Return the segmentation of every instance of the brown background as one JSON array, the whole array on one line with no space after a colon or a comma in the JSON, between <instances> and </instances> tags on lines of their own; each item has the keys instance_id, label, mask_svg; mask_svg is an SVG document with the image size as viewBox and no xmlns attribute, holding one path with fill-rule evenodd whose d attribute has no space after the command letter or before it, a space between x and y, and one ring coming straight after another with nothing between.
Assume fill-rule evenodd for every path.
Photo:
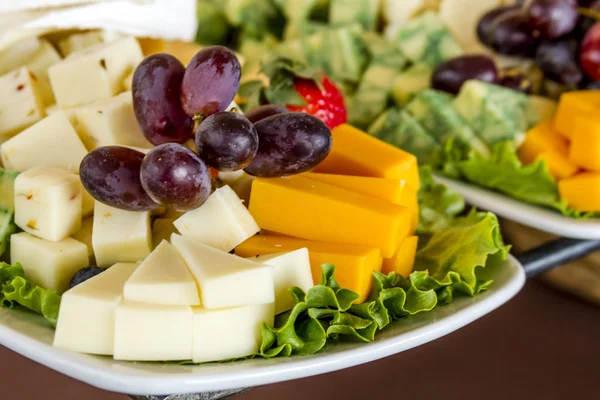
<instances>
[{"instance_id":1,"label":"brown background","mask_svg":"<svg viewBox=\"0 0 600 400\"><path fill-rule=\"evenodd\" d=\"M380 361L325 375L258 388L236 397L237 400L282 399L290 400L353 399L471 399L493 400L498 399L559 399L600 398L600 310L568 295L553 290L536 281L530 281L515 299L500 309L465 328L434 342ZM37 400L128 400L127 396L101 391L66 377L0 347L0 399Z\"/></svg>"}]
</instances>

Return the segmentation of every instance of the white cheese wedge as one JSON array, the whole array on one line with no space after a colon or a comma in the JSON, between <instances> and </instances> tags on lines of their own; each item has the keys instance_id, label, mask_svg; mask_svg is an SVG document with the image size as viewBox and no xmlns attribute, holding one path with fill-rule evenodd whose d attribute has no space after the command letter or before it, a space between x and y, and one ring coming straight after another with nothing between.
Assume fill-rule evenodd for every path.
<instances>
[{"instance_id":1,"label":"white cheese wedge","mask_svg":"<svg viewBox=\"0 0 600 400\"><path fill-rule=\"evenodd\" d=\"M47 117L8 140L0 146L0 157L5 168L10 170L23 171L39 166L46 165L58 166L75 172L79 172L79 166L87 151L66 115L61 111Z\"/></svg>"},{"instance_id":2,"label":"white cheese wedge","mask_svg":"<svg viewBox=\"0 0 600 400\"><path fill-rule=\"evenodd\" d=\"M274 320L273 304L263 304L212 310L197 307L193 307L193 330L194 334L193 349L193 361L197 363L224 360L252 355L258 351L262 338L261 327L264 322L272 327Z\"/></svg>"},{"instance_id":3,"label":"white cheese wedge","mask_svg":"<svg viewBox=\"0 0 600 400\"><path fill-rule=\"evenodd\" d=\"M158 246L140 265L136 271L126 283L124 289L124 298L128 300L151 304L194 306L200 305L200 301L197 284L180 255L169 242L163 241Z\"/></svg>"},{"instance_id":4,"label":"white cheese wedge","mask_svg":"<svg viewBox=\"0 0 600 400\"><path fill-rule=\"evenodd\" d=\"M90 262L90 264L95 265L95 260L92 242L93 222L93 217L88 217L82 220L82 221L80 230L73 234L72 238L86 245Z\"/></svg>"},{"instance_id":5,"label":"white cheese wedge","mask_svg":"<svg viewBox=\"0 0 600 400\"><path fill-rule=\"evenodd\" d=\"M126 281L137 268L137 263L121 263L114 265L105 271L65 292L62 297L53 345L67 350L100 355L112 355L114 347L115 327L115 316L117 307L122 299L123 287Z\"/></svg>"},{"instance_id":6,"label":"white cheese wedge","mask_svg":"<svg viewBox=\"0 0 600 400\"><path fill-rule=\"evenodd\" d=\"M68 237L77 232L81 228L82 214L82 188L79 176L59 167L47 166L40 166L28 170L18 175L15 180L14 187L15 195L14 199L15 215L15 223L24 231L50 241L59 241Z\"/></svg>"},{"instance_id":7,"label":"white cheese wedge","mask_svg":"<svg viewBox=\"0 0 600 400\"><path fill-rule=\"evenodd\" d=\"M95 45L100 44L105 42L104 35L102 31L90 31L88 32L74 33L58 41L57 45L61 53L65 57L70 54Z\"/></svg>"},{"instance_id":8,"label":"white cheese wedge","mask_svg":"<svg viewBox=\"0 0 600 400\"><path fill-rule=\"evenodd\" d=\"M4 141L13 136L17 133L39 121L45 117L45 106L43 94L39 79L25 66L19 69L8 73L0 77L0 108L0 142Z\"/></svg>"},{"instance_id":9,"label":"white cheese wedge","mask_svg":"<svg viewBox=\"0 0 600 400\"><path fill-rule=\"evenodd\" d=\"M257 263L213 248L180 235L174 234L171 239L171 243L181 255L200 288L201 301L204 309L223 308L257 304L265 304L274 302L274 285L272 268L267 265Z\"/></svg>"},{"instance_id":10,"label":"white cheese wedge","mask_svg":"<svg viewBox=\"0 0 600 400\"><path fill-rule=\"evenodd\" d=\"M241 200L229 186L225 186L214 191L202 206L186 213L175 221L174 223L180 234L225 252L229 252L245 240L259 232L260 229L249 212L244 206Z\"/></svg>"},{"instance_id":11,"label":"white cheese wedge","mask_svg":"<svg viewBox=\"0 0 600 400\"><path fill-rule=\"evenodd\" d=\"M152 233L153 241L153 245L155 248L163 241L170 241L171 235L177 231L173 223L175 219L162 218L158 218L153 222Z\"/></svg>"},{"instance_id":12,"label":"white cheese wedge","mask_svg":"<svg viewBox=\"0 0 600 400\"><path fill-rule=\"evenodd\" d=\"M275 294L275 314L279 314L292 308L293 304L293 299L288 289L292 287L298 287L306 292L314 286L311 269L308 250L304 248L290 252L265 255L249 258L256 262L269 265L273 267L274 284Z\"/></svg>"},{"instance_id":13,"label":"white cheese wedge","mask_svg":"<svg viewBox=\"0 0 600 400\"><path fill-rule=\"evenodd\" d=\"M23 267L27 278L37 285L46 289L55 290L59 293L66 291L73 276L80 269L89 265L88 251L86 245L72 238L67 238L57 242L47 241L24 232L17 234L13 234L10 241L11 251L11 260L12 264L20 263Z\"/></svg>"},{"instance_id":14,"label":"white cheese wedge","mask_svg":"<svg viewBox=\"0 0 600 400\"><path fill-rule=\"evenodd\" d=\"M92 240L95 255L98 266L106 267L118 262L136 262L144 259L152 252L150 221L150 212L136 212L117 209L96 201L95 205Z\"/></svg>"},{"instance_id":15,"label":"white cheese wedge","mask_svg":"<svg viewBox=\"0 0 600 400\"><path fill-rule=\"evenodd\" d=\"M122 301L117 308L115 326L114 358L118 360L149 361L188 360L192 358L193 328L193 316L191 307L181 306L149 304L126 301Z\"/></svg>"},{"instance_id":16,"label":"white cheese wedge","mask_svg":"<svg viewBox=\"0 0 600 400\"><path fill-rule=\"evenodd\" d=\"M133 110L132 97L132 92L125 92L106 100L101 100L88 105L80 107L75 110L75 117L78 123L77 129L87 149L92 150L98 147L112 145L119 145L149 148L153 146L145 137L140 128Z\"/></svg>"},{"instance_id":17,"label":"white cheese wedge","mask_svg":"<svg viewBox=\"0 0 600 400\"><path fill-rule=\"evenodd\" d=\"M137 40L131 36L123 39L109 43L96 45L71 54L69 57L54 65L48 71L57 104L62 107L70 107L89 104L99 100L106 100L123 91L123 79L143 60L143 55Z\"/></svg>"}]
</instances>

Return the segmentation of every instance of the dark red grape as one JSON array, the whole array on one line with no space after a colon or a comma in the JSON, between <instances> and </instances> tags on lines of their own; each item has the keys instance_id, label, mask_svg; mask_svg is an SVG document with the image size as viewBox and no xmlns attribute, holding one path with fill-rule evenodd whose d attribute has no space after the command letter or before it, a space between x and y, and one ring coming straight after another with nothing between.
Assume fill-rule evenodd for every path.
<instances>
[{"instance_id":1,"label":"dark red grape","mask_svg":"<svg viewBox=\"0 0 600 400\"><path fill-rule=\"evenodd\" d=\"M97 200L112 207L133 211L142 211L155 209L159 206L145 192L140 180L140 171L144 154L133 149L117 146L106 146L97 148L85 156L80 166L80 178L85 189Z\"/></svg>"},{"instance_id":2,"label":"dark red grape","mask_svg":"<svg viewBox=\"0 0 600 400\"><path fill-rule=\"evenodd\" d=\"M474 79L492 83L496 81L498 74L496 66L493 60L486 56L482 55L466 55L449 60L439 65L434 72L432 76L432 88L454 94L458 93L464 82Z\"/></svg>"},{"instance_id":3,"label":"dark red grape","mask_svg":"<svg viewBox=\"0 0 600 400\"><path fill-rule=\"evenodd\" d=\"M538 67L543 73L545 77L555 82L571 87L576 87L583 79L584 75L577 61L577 52L578 44L575 39L567 39L555 42L546 42L541 44L536 53L536 62Z\"/></svg>"},{"instance_id":4,"label":"dark red grape","mask_svg":"<svg viewBox=\"0 0 600 400\"><path fill-rule=\"evenodd\" d=\"M198 153L207 165L219 171L237 171L248 166L258 151L258 136L254 125L245 117L239 114L231 112L220 112L210 116L203 121L198 128L196 135L196 146Z\"/></svg>"},{"instance_id":5,"label":"dark red grape","mask_svg":"<svg viewBox=\"0 0 600 400\"><path fill-rule=\"evenodd\" d=\"M580 64L589 77L595 80L600 80L600 23L597 23L589 29L581 45L580 60Z\"/></svg>"},{"instance_id":6,"label":"dark red grape","mask_svg":"<svg viewBox=\"0 0 600 400\"><path fill-rule=\"evenodd\" d=\"M173 56L165 54L156 54L148 57L142 61L135 71L132 82L133 104L136 117L142 131L148 140L155 145L170 142L182 143L193 136L194 120L182 110L180 89L185 70L183 64Z\"/></svg>"},{"instance_id":7,"label":"dark red grape","mask_svg":"<svg viewBox=\"0 0 600 400\"><path fill-rule=\"evenodd\" d=\"M503 70L497 83L499 85L505 87L528 94L531 94L533 91L533 82L521 71L517 68L508 68Z\"/></svg>"},{"instance_id":8,"label":"dark red grape","mask_svg":"<svg viewBox=\"0 0 600 400\"><path fill-rule=\"evenodd\" d=\"M181 87L181 100L183 108L188 115L203 118L225 110L233 100L240 86L241 66L235 54L224 46L210 46L199 51L192 59L186 69Z\"/></svg>"},{"instance_id":9,"label":"dark red grape","mask_svg":"<svg viewBox=\"0 0 600 400\"><path fill-rule=\"evenodd\" d=\"M211 189L211 178L208 168L198 155L184 146L174 143L167 143L150 150L144 159L141 168L141 183L148 194L155 202L172 208L177 211L183 212L200 207L210 195Z\"/></svg>"},{"instance_id":10,"label":"dark red grape","mask_svg":"<svg viewBox=\"0 0 600 400\"><path fill-rule=\"evenodd\" d=\"M70 282L69 288L72 288L96 276L105 271L106 269L95 266L88 266L81 269L75 273Z\"/></svg>"},{"instance_id":11,"label":"dark red grape","mask_svg":"<svg viewBox=\"0 0 600 400\"><path fill-rule=\"evenodd\" d=\"M245 116L250 122L255 123L265 118L278 114L289 113L289 111L284 107L276 105L268 104L267 105L263 105L253 109L246 113L245 112Z\"/></svg>"},{"instance_id":12,"label":"dark red grape","mask_svg":"<svg viewBox=\"0 0 600 400\"><path fill-rule=\"evenodd\" d=\"M256 156L249 166L244 170L250 175L262 177L275 177L291 175L301 173L312 169L324 160L331 150L332 140L331 131L321 120L308 114L302 113L289 113L276 115L263 119L255 124L259 139L259 148Z\"/></svg>"},{"instance_id":13,"label":"dark red grape","mask_svg":"<svg viewBox=\"0 0 600 400\"><path fill-rule=\"evenodd\" d=\"M556 39L571 33L574 29L577 23L579 15L578 6L575 0L529 0L525 8L531 27L540 33L540 36L545 39Z\"/></svg>"},{"instance_id":14,"label":"dark red grape","mask_svg":"<svg viewBox=\"0 0 600 400\"><path fill-rule=\"evenodd\" d=\"M519 9L514 9L505 12L494 18L489 27L489 35L484 43L500 54L519 57L533 57L538 44L538 34L529 24L527 16Z\"/></svg>"},{"instance_id":15,"label":"dark red grape","mask_svg":"<svg viewBox=\"0 0 600 400\"><path fill-rule=\"evenodd\" d=\"M492 29L492 22L498 17L509 11L521 9L519 5L505 6L496 8L491 10L485 14L479 21L477 27L477 34L480 41L486 46L490 47L489 38L491 37Z\"/></svg>"},{"instance_id":16,"label":"dark red grape","mask_svg":"<svg viewBox=\"0 0 600 400\"><path fill-rule=\"evenodd\" d=\"M586 79L580 84L579 89L584 90L600 90L600 81L598 81Z\"/></svg>"}]
</instances>

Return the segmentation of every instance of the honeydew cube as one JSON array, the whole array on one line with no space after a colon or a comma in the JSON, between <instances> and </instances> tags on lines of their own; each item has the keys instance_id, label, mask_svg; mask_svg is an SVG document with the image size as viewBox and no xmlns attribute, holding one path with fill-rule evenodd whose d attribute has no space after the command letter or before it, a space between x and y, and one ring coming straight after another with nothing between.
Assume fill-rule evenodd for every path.
<instances>
[{"instance_id":1,"label":"honeydew cube","mask_svg":"<svg viewBox=\"0 0 600 400\"><path fill-rule=\"evenodd\" d=\"M217 249L228 252L247 239L260 231L259 227L234 191L228 185L214 191L202 206L186 213L173 223L181 235L192 239Z\"/></svg>"},{"instance_id":2,"label":"honeydew cube","mask_svg":"<svg viewBox=\"0 0 600 400\"><path fill-rule=\"evenodd\" d=\"M0 157L5 168L22 172L37 166L50 165L64 168L78 173L80 164L87 151L67 117L63 112L58 112L45 118L7 141L0 146Z\"/></svg>"},{"instance_id":3,"label":"honeydew cube","mask_svg":"<svg viewBox=\"0 0 600 400\"><path fill-rule=\"evenodd\" d=\"M37 285L46 289L56 290L59 294L67 290L71 279L76 272L89 264L88 251L86 245L72 238L67 238L57 242L47 241L24 232L11 235L11 260L12 264L20 263L23 267L27 278Z\"/></svg>"},{"instance_id":4,"label":"honeydew cube","mask_svg":"<svg viewBox=\"0 0 600 400\"><path fill-rule=\"evenodd\" d=\"M140 265L136 271L125 284L123 297L127 300L151 304L194 306L200 305L200 301L197 284L181 257L169 242L163 241L158 246Z\"/></svg>"},{"instance_id":5,"label":"honeydew cube","mask_svg":"<svg viewBox=\"0 0 600 400\"><path fill-rule=\"evenodd\" d=\"M77 232L72 235L72 238L86 245L90 261L92 264L95 262L94 253L92 242L93 222L93 217L87 217L82 220L81 227Z\"/></svg>"},{"instance_id":6,"label":"honeydew cube","mask_svg":"<svg viewBox=\"0 0 600 400\"><path fill-rule=\"evenodd\" d=\"M78 285L64 293L62 297L54 339L53 346L68 350L92 354L105 355L112 355L114 347L115 327L115 317L117 306L122 301L123 286L125 282L137 268L137 263L121 263L116 264L94 277Z\"/></svg>"},{"instance_id":7,"label":"honeydew cube","mask_svg":"<svg viewBox=\"0 0 600 400\"><path fill-rule=\"evenodd\" d=\"M193 316L191 307L167 305L149 304L127 301L123 301L117 306L115 322L114 356L116 360L151 361L188 360L192 358L193 328Z\"/></svg>"},{"instance_id":8,"label":"honeydew cube","mask_svg":"<svg viewBox=\"0 0 600 400\"><path fill-rule=\"evenodd\" d=\"M314 286L312 275L308 249L303 248L296 251L258 256L252 260L256 262L269 265L273 267L273 272L275 296L275 314L279 314L292 308L293 304L293 299L288 289L292 287L298 287L306 292Z\"/></svg>"},{"instance_id":9,"label":"honeydew cube","mask_svg":"<svg viewBox=\"0 0 600 400\"><path fill-rule=\"evenodd\" d=\"M193 347L193 359L195 363L215 361L248 356L258 352L262 338L261 329L263 323L273 326L274 320L274 313L273 304L266 304L211 310L198 307L193 308L193 330L194 334Z\"/></svg>"},{"instance_id":10,"label":"honeydew cube","mask_svg":"<svg viewBox=\"0 0 600 400\"><path fill-rule=\"evenodd\" d=\"M135 212L114 208L96 201L94 214L92 240L97 266L106 267L118 262L136 262L145 259L152 251L150 220L150 212Z\"/></svg>"},{"instance_id":11,"label":"honeydew cube","mask_svg":"<svg viewBox=\"0 0 600 400\"><path fill-rule=\"evenodd\" d=\"M20 228L29 233L44 239L52 241L59 241L68 237L77 232L81 228L82 212L82 189L79 177L75 174L59 167L47 166L41 166L30 169L18 175L15 180L14 188L15 222Z\"/></svg>"},{"instance_id":12,"label":"honeydew cube","mask_svg":"<svg viewBox=\"0 0 600 400\"><path fill-rule=\"evenodd\" d=\"M153 241L153 245L155 248L164 240L169 241L172 234L178 232L173 224L174 219L164 218L158 218L153 222L152 233Z\"/></svg>"},{"instance_id":13,"label":"honeydew cube","mask_svg":"<svg viewBox=\"0 0 600 400\"><path fill-rule=\"evenodd\" d=\"M104 42L104 37L103 32L99 31L92 31L86 32L72 34L65 38L58 41L58 47L62 55L65 57L73 53L78 51Z\"/></svg>"},{"instance_id":14,"label":"honeydew cube","mask_svg":"<svg viewBox=\"0 0 600 400\"><path fill-rule=\"evenodd\" d=\"M140 128L133 110L132 97L132 92L125 92L107 100L100 100L89 105L80 107L75 110L75 115L78 125L78 131L86 147L90 150L103 146L112 145L121 145L148 148L153 146L145 137Z\"/></svg>"},{"instance_id":15,"label":"honeydew cube","mask_svg":"<svg viewBox=\"0 0 600 400\"><path fill-rule=\"evenodd\" d=\"M256 304L274 303L274 287L273 272L270 266L258 263L218 250L183 236L172 234L171 243L181 255L200 288L200 294L203 307L208 309L233 307Z\"/></svg>"},{"instance_id":16,"label":"honeydew cube","mask_svg":"<svg viewBox=\"0 0 600 400\"><path fill-rule=\"evenodd\" d=\"M123 91L123 79L143 60L143 55L137 40L131 36L110 43L100 44L72 53L69 57L54 65L48 71L52 87L58 104L64 107L69 107L88 104L98 100L107 99Z\"/></svg>"},{"instance_id":17,"label":"honeydew cube","mask_svg":"<svg viewBox=\"0 0 600 400\"><path fill-rule=\"evenodd\" d=\"M39 79L27 68L24 67L0 77L0 91L3 95L0 98L0 141L4 141L24 129L30 126L45 117L45 108L43 95Z\"/></svg>"}]
</instances>

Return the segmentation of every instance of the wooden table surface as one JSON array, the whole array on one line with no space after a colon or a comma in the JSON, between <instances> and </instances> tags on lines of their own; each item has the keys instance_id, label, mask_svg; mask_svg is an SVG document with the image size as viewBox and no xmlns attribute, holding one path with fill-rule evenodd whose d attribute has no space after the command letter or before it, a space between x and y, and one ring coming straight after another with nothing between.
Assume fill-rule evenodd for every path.
<instances>
[{"instance_id":1,"label":"wooden table surface","mask_svg":"<svg viewBox=\"0 0 600 400\"><path fill-rule=\"evenodd\" d=\"M299 400L387 398L463 400L528 399L573 399L598 397L600 372L600 309L531 280L522 292L509 304L476 322L444 338L386 359L330 374L257 388L236 397L235 400L251 400L274 399ZM64 376L0 347L0 399L38 400L128 400L127 396L102 391Z\"/></svg>"}]
</instances>

